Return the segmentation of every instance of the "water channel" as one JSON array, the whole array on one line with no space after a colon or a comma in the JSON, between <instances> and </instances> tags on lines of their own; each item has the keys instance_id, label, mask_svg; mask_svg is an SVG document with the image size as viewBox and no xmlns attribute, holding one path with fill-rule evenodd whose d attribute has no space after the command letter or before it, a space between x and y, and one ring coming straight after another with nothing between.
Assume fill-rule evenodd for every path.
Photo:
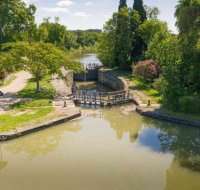
<instances>
[{"instance_id":1,"label":"water channel","mask_svg":"<svg viewBox=\"0 0 200 190\"><path fill-rule=\"evenodd\" d=\"M88 117L57 126L26 136L22 138L0 144L0 185L1 189L10 190L73 190L173 190L200 190L200 129L189 126L179 125L171 123L143 117L130 109L134 106L132 105L125 106L108 109L89 110L90 113Z\"/></svg>"}]
</instances>

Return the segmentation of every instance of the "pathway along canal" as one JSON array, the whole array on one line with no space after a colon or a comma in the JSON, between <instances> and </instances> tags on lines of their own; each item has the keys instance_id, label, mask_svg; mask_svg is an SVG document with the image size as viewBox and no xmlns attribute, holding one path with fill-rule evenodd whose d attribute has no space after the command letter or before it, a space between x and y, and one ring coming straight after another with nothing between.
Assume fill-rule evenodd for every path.
<instances>
[{"instance_id":1,"label":"pathway along canal","mask_svg":"<svg viewBox=\"0 0 200 190\"><path fill-rule=\"evenodd\" d=\"M133 105L115 108L90 110L91 114L86 118L74 121L50 128L18 139L0 144L0 188L7 190L112 190L200 190L200 129L189 126L185 126L143 117L135 112L129 112Z\"/></svg>"},{"instance_id":2,"label":"pathway along canal","mask_svg":"<svg viewBox=\"0 0 200 190\"><path fill-rule=\"evenodd\" d=\"M93 110L94 113L86 118L68 123L48 129L8 142L0 144L0 181L1 189L10 190L47 190L67 190L134 190L196 190L200 189L200 129L188 126L183 126L143 117L135 112L128 112L128 108L122 107L118 108Z\"/></svg>"}]
</instances>

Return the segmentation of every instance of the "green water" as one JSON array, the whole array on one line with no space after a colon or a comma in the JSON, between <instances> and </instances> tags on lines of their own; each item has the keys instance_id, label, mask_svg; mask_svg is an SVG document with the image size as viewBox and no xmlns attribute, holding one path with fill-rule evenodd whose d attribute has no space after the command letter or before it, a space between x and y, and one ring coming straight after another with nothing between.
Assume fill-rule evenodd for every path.
<instances>
[{"instance_id":1,"label":"green water","mask_svg":"<svg viewBox=\"0 0 200 190\"><path fill-rule=\"evenodd\" d=\"M142 117L134 112L129 113L125 107L111 109L95 110L94 113L83 119L71 122L35 133L19 139L0 144L0 186L2 190L72 190L140 190L200 190L200 130L189 126L183 126Z\"/></svg>"}]
</instances>

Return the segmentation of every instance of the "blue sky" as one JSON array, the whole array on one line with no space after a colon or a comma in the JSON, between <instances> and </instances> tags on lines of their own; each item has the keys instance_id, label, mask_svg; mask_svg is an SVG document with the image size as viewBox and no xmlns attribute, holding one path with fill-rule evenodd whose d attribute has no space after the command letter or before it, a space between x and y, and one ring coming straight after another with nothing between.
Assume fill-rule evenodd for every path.
<instances>
[{"instance_id":1,"label":"blue sky","mask_svg":"<svg viewBox=\"0 0 200 190\"><path fill-rule=\"evenodd\" d=\"M44 17L49 17L53 18L57 16L59 17L62 24L66 25L68 29L84 29L95 28L102 29L105 22L111 16L113 12L117 11L119 2L119 0L23 0L29 3L34 3L37 7L36 19L37 23L41 23ZM151 6L156 6L160 9L161 13L159 17L162 20L168 23L170 29L174 32L176 32L174 13L175 11L175 7L179 0L144 0L144 4ZM127 0L129 6L132 6L134 0Z\"/></svg>"}]
</instances>

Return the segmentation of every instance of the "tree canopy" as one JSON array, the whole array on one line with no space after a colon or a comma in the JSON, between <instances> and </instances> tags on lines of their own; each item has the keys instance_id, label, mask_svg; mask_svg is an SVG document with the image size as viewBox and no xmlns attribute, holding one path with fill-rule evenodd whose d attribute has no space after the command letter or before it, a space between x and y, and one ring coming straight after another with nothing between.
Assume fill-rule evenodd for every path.
<instances>
[{"instance_id":1,"label":"tree canopy","mask_svg":"<svg viewBox=\"0 0 200 190\"><path fill-rule=\"evenodd\" d=\"M47 75L52 74L60 73L61 67L65 67L67 69L73 70L77 72L83 70L83 67L79 64L75 63L69 59L63 51L57 48L56 47L55 45L47 43L41 43L43 42L38 43L32 42L31 43L27 42L19 42L15 43L8 43L3 45L2 51L0 55L3 59L0 65L4 65L9 63L16 69L23 69L29 71L35 77L37 84L37 92L41 91L40 90L40 87L39 82L41 79Z\"/></svg>"},{"instance_id":2,"label":"tree canopy","mask_svg":"<svg viewBox=\"0 0 200 190\"><path fill-rule=\"evenodd\" d=\"M23 1L19 0L8 0L10 1L5 0L1 0L0 3L0 44L7 42L15 41L19 39L23 41L23 36L32 31L35 26L35 19L34 15L36 10L36 7L32 4L27 7L25 3Z\"/></svg>"}]
</instances>

